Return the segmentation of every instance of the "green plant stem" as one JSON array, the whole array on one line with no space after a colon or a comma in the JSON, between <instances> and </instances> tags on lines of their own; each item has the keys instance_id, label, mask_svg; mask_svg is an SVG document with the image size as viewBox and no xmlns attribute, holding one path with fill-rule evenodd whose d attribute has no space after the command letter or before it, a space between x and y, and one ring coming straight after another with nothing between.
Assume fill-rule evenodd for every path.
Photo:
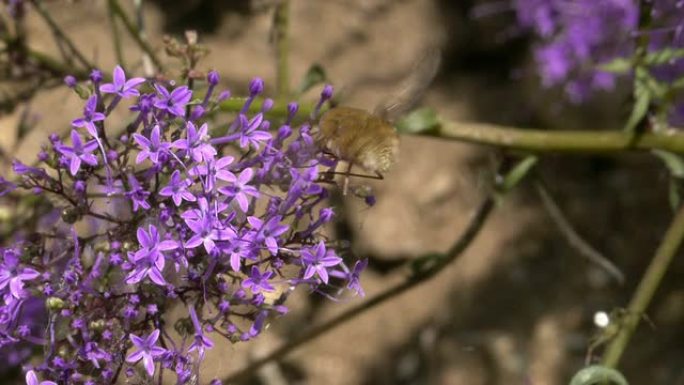
<instances>
[{"instance_id":1,"label":"green plant stem","mask_svg":"<svg viewBox=\"0 0 684 385\"><path fill-rule=\"evenodd\" d=\"M128 32L138 45L149 57L160 72L164 72L164 67L161 61L146 40L141 35L139 30L129 18L121 6L118 0L110 0L112 10L120 19Z\"/></svg>"},{"instance_id":2,"label":"green plant stem","mask_svg":"<svg viewBox=\"0 0 684 385\"><path fill-rule=\"evenodd\" d=\"M222 112L229 112L233 113L241 111L242 107L247 99L246 97L231 97L231 98L220 103L219 110ZM287 101L276 101L270 111L265 114L267 118L284 118L288 116ZM315 107L315 103L299 103L299 109L297 114L295 117L295 124L297 121L297 117L308 117ZM248 111L251 114L261 112L261 106L263 102L263 98L259 97L254 100Z\"/></svg>"},{"instance_id":3,"label":"green plant stem","mask_svg":"<svg viewBox=\"0 0 684 385\"><path fill-rule=\"evenodd\" d=\"M286 99L290 94L289 59L289 48L290 0L281 0L276 6L274 18L274 35L276 51L276 94L279 101Z\"/></svg>"},{"instance_id":4,"label":"green plant stem","mask_svg":"<svg viewBox=\"0 0 684 385\"><path fill-rule=\"evenodd\" d=\"M41 0L32 0L31 2L38 13L45 21L55 35L57 37L66 44L69 49L81 64L83 66L88 70L95 68L85 57L66 34L62 30L58 24L57 24L43 5Z\"/></svg>"},{"instance_id":5,"label":"green plant stem","mask_svg":"<svg viewBox=\"0 0 684 385\"><path fill-rule=\"evenodd\" d=\"M540 153L556 152L561 153L612 154L635 150L649 150L658 149L680 154L684 154L684 134L671 130L656 133L650 132L635 135L627 132L619 131L548 131L516 128L480 123L452 122L443 122L437 134L433 135L443 138L484 145L489 145L509 149Z\"/></svg>"},{"instance_id":6,"label":"green plant stem","mask_svg":"<svg viewBox=\"0 0 684 385\"><path fill-rule=\"evenodd\" d=\"M604 366L613 368L617 366L623 353L654 295L684 238L684 205L679 210L674 218L634 294L627 309L624 322L617 335L608 345L602 360Z\"/></svg>"},{"instance_id":7,"label":"green plant stem","mask_svg":"<svg viewBox=\"0 0 684 385\"><path fill-rule=\"evenodd\" d=\"M115 52L116 59L119 65L125 68L125 64L124 59L122 47L121 37L119 33L119 29L116 23L115 14L112 3L112 0L108 0L108 16L111 27L113 44Z\"/></svg>"}]
</instances>

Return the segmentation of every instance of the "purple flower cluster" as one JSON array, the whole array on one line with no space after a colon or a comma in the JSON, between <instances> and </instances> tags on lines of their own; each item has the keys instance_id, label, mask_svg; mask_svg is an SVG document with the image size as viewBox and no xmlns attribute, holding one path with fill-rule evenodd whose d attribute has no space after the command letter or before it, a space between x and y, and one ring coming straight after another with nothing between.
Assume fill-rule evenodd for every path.
<instances>
[{"instance_id":1,"label":"purple flower cluster","mask_svg":"<svg viewBox=\"0 0 684 385\"><path fill-rule=\"evenodd\" d=\"M600 65L611 61L616 58L633 56L635 48L635 42L640 36L647 34L650 40L649 49L653 51L668 47L684 47L684 41L684 0L652 0L651 20L647 30L639 31L639 2L632 0L608 0L604 1L582 0L571 1L561 0L512 0L519 26L533 32L537 39L534 50L534 57L538 67L543 86L562 86L569 99L574 102L581 102L594 90L612 90L615 84L616 75L601 70ZM668 64L670 79L684 75L684 67L678 61Z\"/></svg>"},{"instance_id":2,"label":"purple flower cluster","mask_svg":"<svg viewBox=\"0 0 684 385\"><path fill-rule=\"evenodd\" d=\"M0 353L17 346L39 345L43 361L25 361L27 384L111 384L126 375L134 384L159 377L164 370L175 374L178 384L189 383L205 354L220 336L232 342L247 341L259 335L269 317L286 314L285 299L296 286L303 285L313 291L341 293L342 288L363 295L358 278L366 263L358 261L352 266L337 254L341 251L324 234L324 226L333 219L333 210L326 205L330 181L320 170L337 162L324 153L312 136L310 122L295 126L296 103L288 105L288 115L277 127L264 116L274 103L266 98L260 112L248 117L249 107L263 91L263 82L257 78L250 83L250 95L238 117L226 124L212 124L209 118L216 115L218 103L228 94L213 95L219 74L210 72L206 93L198 97L189 87L136 78L127 79L122 68L115 68L112 83L103 84L100 72L94 71L88 84L69 84L88 93L82 116L73 121L68 143L53 134L38 156L39 164L34 166L15 161L12 168L19 179L11 183L3 179L1 193L21 196L44 195L56 207L35 227L16 234L0 254ZM176 322L166 311L180 302L188 312ZM25 319L27 309L37 303L44 318ZM130 119L123 121L111 114L114 109L128 108ZM181 337L171 338L170 323Z\"/></svg>"}]
</instances>

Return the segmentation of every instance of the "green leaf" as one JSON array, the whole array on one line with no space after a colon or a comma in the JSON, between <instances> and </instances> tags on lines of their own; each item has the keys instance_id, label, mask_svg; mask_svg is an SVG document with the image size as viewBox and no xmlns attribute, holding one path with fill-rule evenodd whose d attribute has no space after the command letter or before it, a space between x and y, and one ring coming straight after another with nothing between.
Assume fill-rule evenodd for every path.
<instances>
[{"instance_id":1,"label":"green leaf","mask_svg":"<svg viewBox=\"0 0 684 385\"><path fill-rule=\"evenodd\" d=\"M675 178L681 179L684 178L684 159L678 155L667 151L661 150L655 149L657 150L652 150L652 154L662 160L672 176Z\"/></svg>"},{"instance_id":2,"label":"green leaf","mask_svg":"<svg viewBox=\"0 0 684 385\"><path fill-rule=\"evenodd\" d=\"M616 58L616 59L598 66L598 69L602 71L618 74L623 74L631 71L634 65L633 60L628 58Z\"/></svg>"},{"instance_id":3,"label":"green leaf","mask_svg":"<svg viewBox=\"0 0 684 385\"><path fill-rule=\"evenodd\" d=\"M640 93L638 88L636 91L636 100L629 118L625 125L624 130L628 132L634 132L636 128L648 112L650 104L651 98L650 93L642 89Z\"/></svg>"},{"instance_id":4,"label":"green leaf","mask_svg":"<svg viewBox=\"0 0 684 385\"><path fill-rule=\"evenodd\" d=\"M502 193L506 193L513 189L532 169L536 165L538 161L538 156L530 155L519 161L503 179L498 185L498 191Z\"/></svg>"},{"instance_id":5,"label":"green leaf","mask_svg":"<svg viewBox=\"0 0 684 385\"><path fill-rule=\"evenodd\" d=\"M593 365L584 368L577 372L573 377L569 385L596 385L600 384L627 385L629 384L622 374L616 370L611 368L599 365Z\"/></svg>"},{"instance_id":6,"label":"green leaf","mask_svg":"<svg viewBox=\"0 0 684 385\"><path fill-rule=\"evenodd\" d=\"M308 69L298 88L297 92L300 94L304 93L313 87L328 80L327 75L323 67L319 64L315 63Z\"/></svg>"},{"instance_id":7,"label":"green leaf","mask_svg":"<svg viewBox=\"0 0 684 385\"><path fill-rule=\"evenodd\" d=\"M684 58L684 49L678 49L667 48L649 53L644 57L643 61L645 65L651 66L669 64L674 60L681 58Z\"/></svg>"},{"instance_id":8,"label":"green leaf","mask_svg":"<svg viewBox=\"0 0 684 385\"><path fill-rule=\"evenodd\" d=\"M416 109L400 120L396 124L397 131L400 133L411 134L424 133L436 130L439 126L439 120L436 111L431 108L426 107L424 108Z\"/></svg>"}]
</instances>

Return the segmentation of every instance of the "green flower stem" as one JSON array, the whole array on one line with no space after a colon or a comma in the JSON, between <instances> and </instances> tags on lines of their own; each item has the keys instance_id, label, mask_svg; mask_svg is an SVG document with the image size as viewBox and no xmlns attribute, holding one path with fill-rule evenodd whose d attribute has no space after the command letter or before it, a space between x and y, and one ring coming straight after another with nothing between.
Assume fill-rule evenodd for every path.
<instances>
[{"instance_id":1,"label":"green flower stem","mask_svg":"<svg viewBox=\"0 0 684 385\"><path fill-rule=\"evenodd\" d=\"M38 14L43 18L50 28L55 36L65 43L69 49L81 64L84 67L89 70L95 68L78 49L69 37L62 31L61 27L57 24L43 5L41 0L32 0L31 2Z\"/></svg>"},{"instance_id":2,"label":"green flower stem","mask_svg":"<svg viewBox=\"0 0 684 385\"><path fill-rule=\"evenodd\" d=\"M240 112L247 97L232 97L220 103L219 110L223 112L235 113ZM273 118L282 119L286 118L288 114L287 105L287 100L276 100L272 108L266 115L267 118ZM296 118L300 116L305 118L309 116L315 107L315 103L299 103L299 109L297 115L294 120L295 123L300 123L302 118ZM258 97L253 102L248 110L249 114L254 114L260 112L264 98ZM321 109L324 111L325 107Z\"/></svg>"},{"instance_id":3,"label":"green flower stem","mask_svg":"<svg viewBox=\"0 0 684 385\"><path fill-rule=\"evenodd\" d=\"M121 37L119 33L119 29L116 23L115 14L112 0L108 0L108 17L110 24L113 43L116 59L119 65L125 68L126 66L124 60L123 52L122 47Z\"/></svg>"},{"instance_id":4,"label":"green flower stem","mask_svg":"<svg viewBox=\"0 0 684 385\"><path fill-rule=\"evenodd\" d=\"M548 131L516 128L480 123L452 122L443 122L436 136L443 138L484 145L489 145L503 148L540 153L556 152L563 153L608 154L619 153L634 150L649 150L658 149L680 154L684 154L684 134L673 130L655 133L651 132L636 134L620 131Z\"/></svg>"},{"instance_id":5,"label":"green flower stem","mask_svg":"<svg viewBox=\"0 0 684 385\"><path fill-rule=\"evenodd\" d=\"M138 29L130 19L121 6L118 0L110 0L110 5L112 10L120 19L131 36L139 46L149 57L160 72L164 72L164 67L161 61L149 44L141 35L140 31Z\"/></svg>"},{"instance_id":6,"label":"green flower stem","mask_svg":"<svg viewBox=\"0 0 684 385\"><path fill-rule=\"evenodd\" d=\"M285 99L290 95L289 58L289 22L290 0L281 0L276 7L274 18L274 33L276 53L276 90L277 98L280 102Z\"/></svg>"},{"instance_id":7,"label":"green flower stem","mask_svg":"<svg viewBox=\"0 0 684 385\"><path fill-rule=\"evenodd\" d=\"M684 238L684 207L681 207L672 222L637 288L627 309L624 323L616 336L608 345L602 360L602 364L607 367L616 367L632 335L636 329L664 276Z\"/></svg>"},{"instance_id":8,"label":"green flower stem","mask_svg":"<svg viewBox=\"0 0 684 385\"><path fill-rule=\"evenodd\" d=\"M468 247L474 240L479 233L495 206L495 196L510 191L516 184L512 183L508 185L499 185L480 205L464 230L448 250L442 254L430 254L412 259L407 264L412 271L411 275L404 281L389 288L363 303L320 325L314 327L296 337L267 355L256 360L243 369L223 379L223 383L233 383L245 379L269 362L280 359L300 346L322 335L340 325L373 308L432 278L454 262ZM507 175L502 179L520 182L523 178L523 173L528 174L533 168L535 161L527 157Z\"/></svg>"}]
</instances>

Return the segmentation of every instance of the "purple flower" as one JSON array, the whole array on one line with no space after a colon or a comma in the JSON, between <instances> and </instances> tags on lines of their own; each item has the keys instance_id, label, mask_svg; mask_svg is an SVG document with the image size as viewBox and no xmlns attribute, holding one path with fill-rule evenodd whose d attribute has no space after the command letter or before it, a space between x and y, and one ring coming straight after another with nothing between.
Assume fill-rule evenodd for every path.
<instances>
[{"instance_id":1,"label":"purple flower","mask_svg":"<svg viewBox=\"0 0 684 385\"><path fill-rule=\"evenodd\" d=\"M2 251L3 255L3 260L0 266L0 290L4 290L8 286L11 294L14 298L19 299L23 298L27 294L24 289L24 282L38 278L41 274L34 269L26 267L21 267L19 262L19 257L15 251L11 249L5 249Z\"/></svg>"},{"instance_id":2,"label":"purple flower","mask_svg":"<svg viewBox=\"0 0 684 385\"><path fill-rule=\"evenodd\" d=\"M145 138L144 136L136 133L132 136L141 149L136 158L136 164L138 164L149 158L154 165L158 164L160 155L169 151L170 143L161 140L160 125L155 125L150 134L150 139Z\"/></svg>"},{"instance_id":3,"label":"purple flower","mask_svg":"<svg viewBox=\"0 0 684 385\"><path fill-rule=\"evenodd\" d=\"M236 178L234 174L226 175L226 180L230 185L219 188L219 192L225 195L226 197L235 199L243 212L246 212L249 206L249 202L248 195L254 197L258 197L260 192L253 186L248 185L248 182L253 178L254 172L251 168L245 168Z\"/></svg>"},{"instance_id":4,"label":"purple flower","mask_svg":"<svg viewBox=\"0 0 684 385\"><path fill-rule=\"evenodd\" d=\"M15 174L20 175L30 175L38 178L42 178L47 176L44 169L35 167L28 166L16 159L12 161L12 167Z\"/></svg>"},{"instance_id":5,"label":"purple flower","mask_svg":"<svg viewBox=\"0 0 684 385\"><path fill-rule=\"evenodd\" d=\"M129 253L129 258L135 266L134 270L129 273L126 279L126 284L134 284L139 282L147 276L152 281L158 285L165 286L166 282L163 277L162 272L165 265L165 258L162 252L178 248L178 242L170 240L161 241L157 228L153 225L149 225L147 233L142 227L137 229L137 238L142 248L134 253Z\"/></svg>"},{"instance_id":6,"label":"purple flower","mask_svg":"<svg viewBox=\"0 0 684 385\"><path fill-rule=\"evenodd\" d=\"M207 164L200 164L190 169L189 174L194 177L201 176L205 176L204 186L207 191L213 190L217 179L225 181L231 181L235 180L234 174L225 169L233 162L234 158L230 156L226 156L215 160L210 160L205 163Z\"/></svg>"},{"instance_id":7,"label":"purple flower","mask_svg":"<svg viewBox=\"0 0 684 385\"><path fill-rule=\"evenodd\" d=\"M171 176L169 183L159 191L159 194L163 196L171 196L173 201L176 206L180 206L183 200L192 202L196 201L196 197L190 192L186 189L193 183L187 179L181 179L181 175L179 170L175 170Z\"/></svg>"},{"instance_id":8,"label":"purple flower","mask_svg":"<svg viewBox=\"0 0 684 385\"><path fill-rule=\"evenodd\" d=\"M52 381L39 381L36 374L33 370L29 370L26 374L26 385L56 385L58 384Z\"/></svg>"},{"instance_id":9,"label":"purple flower","mask_svg":"<svg viewBox=\"0 0 684 385\"><path fill-rule=\"evenodd\" d=\"M327 250L323 241L322 241L312 248L304 248L301 253L303 262L306 267L303 277L303 279L309 279L316 275L320 278L323 283L327 284L329 279L327 268L335 266L341 263L342 259L336 256L333 250Z\"/></svg>"},{"instance_id":10,"label":"purple flower","mask_svg":"<svg viewBox=\"0 0 684 385\"><path fill-rule=\"evenodd\" d=\"M121 66L116 66L113 72L113 82L101 85L99 89L103 93L114 93L123 98L135 97L139 95L139 91L135 88L140 84L143 83L146 79L138 77L126 80L125 72Z\"/></svg>"},{"instance_id":11,"label":"purple flower","mask_svg":"<svg viewBox=\"0 0 684 385\"><path fill-rule=\"evenodd\" d=\"M136 363L141 360L143 361L143 365L150 377L154 375L155 370L155 366L154 362L155 358L163 356L167 351L163 348L156 345L160 335L160 331L156 329L146 337L141 337L131 334L130 339L136 349L135 351L126 357L126 362L131 363Z\"/></svg>"},{"instance_id":12,"label":"purple flower","mask_svg":"<svg viewBox=\"0 0 684 385\"><path fill-rule=\"evenodd\" d=\"M195 330L195 334L193 343L189 346L188 352L198 350L201 360L204 356L205 348L210 349L214 346L213 342L207 337L203 333L203 329L200 323L195 310L191 305L189 308L189 313Z\"/></svg>"},{"instance_id":13,"label":"purple flower","mask_svg":"<svg viewBox=\"0 0 684 385\"><path fill-rule=\"evenodd\" d=\"M228 227L220 225L210 211L207 202L205 198L200 198L199 201L200 210L195 210L183 214L187 227L193 232L193 236L185 243L185 248L195 248L202 244L208 253L212 253L216 246L216 241L225 241L234 238L236 235L235 231Z\"/></svg>"},{"instance_id":14,"label":"purple flower","mask_svg":"<svg viewBox=\"0 0 684 385\"><path fill-rule=\"evenodd\" d=\"M97 139L99 138L98 133L97 127L95 126L95 122L102 121L105 119L105 114L96 111L97 105L97 96L92 94L87 101L83 111L83 117L76 119L72 121L72 126L80 128L85 127L92 137Z\"/></svg>"},{"instance_id":15,"label":"purple flower","mask_svg":"<svg viewBox=\"0 0 684 385\"><path fill-rule=\"evenodd\" d=\"M208 162L213 159L217 153L215 148L206 141L208 129L208 125L206 123L202 125L198 132L193 122L187 122L187 138L177 140L173 143L173 147L185 151L196 162Z\"/></svg>"},{"instance_id":16,"label":"purple flower","mask_svg":"<svg viewBox=\"0 0 684 385\"><path fill-rule=\"evenodd\" d=\"M8 181L4 178L0 176L0 196L3 196L9 193L17 188L17 186L13 183Z\"/></svg>"},{"instance_id":17,"label":"purple flower","mask_svg":"<svg viewBox=\"0 0 684 385\"><path fill-rule=\"evenodd\" d=\"M147 198L151 193L142 188L136 177L132 174L128 174L128 178L129 188L125 195L132 201L133 205L133 211L136 212L141 208L145 210L150 209L151 205L147 202Z\"/></svg>"},{"instance_id":18,"label":"purple flower","mask_svg":"<svg viewBox=\"0 0 684 385\"><path fill-rule=\"evenodd\" d=\"M242 288L249 289L256 295L262 291L271 292L276 289L270 284L268 280L272 277L274 273L272 271L268 271L261 274L258 267L252 266L249 278L245 279L242 284Z\"/></svg>"},{"instance_id":19,"label":"purple flower","mask_svg":"<svg viewBox=\"0 0 684 385\"><path fill-rule=\"evenodd\" d=\"M241 148L245 148L251 145L254 149L258 149L261 142L264 142L271 139L272 135L266 131L259 129L263 122L263 114L259 113L250 120L248 121L245 115L240 115L239 120L240 118L241 128L239 142Z\"/></svg>"},{"instance_id":20,"label":"purple flower","mask_svg":"<svg viewBox=\"0 0 684 385\"><path fill-rule=\"evenodd\" d=\"M160 110L164 110L173 115L180 117L184 116L186 106L189 102L192 96L192 91L186 86L182 86L175 89L169 94L168 90L164 87L155 83L155 88L158 94L155 101L154 106Z\"/></svg>"},{"instance_id":21,"label":"purple flower","mask_svg":"<svg viewBox=\"0 0 684 385\"><path fill-rule=\"evenodd\" d=\"M64 145L59 145L56 149L69 159L69 170L72 175L76 175L80 168L82 161L91 166L98 166L97 157L91 153L98 147L97 141L93 140L88 142L84 145L77 131L73 130L71 132L71 136L73 147L69 147Z\"/></svg>"},{"instance_id":22,"label":"purple flower","mask_svg":"<svg viewBox=\"0 0 684 385\"><path fill-rule=\"evenodd\" d=\"M257 217L251 216L247 218L247 219L251 226L258 231L255 241L259 243L264 242L272 256L278 253L278 237L286 232L290 228L286 225L279 224L282 218L281 216L276 216L270 219L266 223Z\"/></svg>"}]
</instances>

